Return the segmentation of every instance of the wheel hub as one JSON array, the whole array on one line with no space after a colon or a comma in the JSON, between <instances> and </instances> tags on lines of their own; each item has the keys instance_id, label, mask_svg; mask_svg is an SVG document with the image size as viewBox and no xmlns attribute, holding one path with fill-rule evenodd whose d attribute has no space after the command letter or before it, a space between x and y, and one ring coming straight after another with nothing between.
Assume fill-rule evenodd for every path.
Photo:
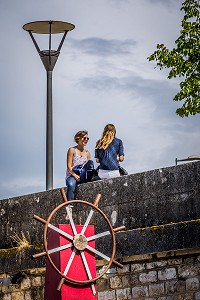
<instances>
[{"instance_id":1,"label":"wheel hub","mask_svg":"<svg viewBox=\"0 0 200 300\"><path fill-rule=\"evenodd\" d=\"M73 243L76 249L81 251L85 249L87 246L87 240L85 236L81 234L76 234L73 239Z\"/></svg>"}]
</instances>

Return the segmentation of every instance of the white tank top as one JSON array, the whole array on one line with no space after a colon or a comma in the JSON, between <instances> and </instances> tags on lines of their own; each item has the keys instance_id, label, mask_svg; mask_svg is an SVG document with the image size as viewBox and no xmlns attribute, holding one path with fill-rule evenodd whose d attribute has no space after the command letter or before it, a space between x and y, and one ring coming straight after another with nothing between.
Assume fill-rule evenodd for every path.
<instances>
[{"instance_id":1,"label":"white tank top","mask_svg":"<svg viewBox=\"0 0 200 300\"><path fill-rule=\"evenodd\" d=\"M72 169L75 166L82 164L88 161L88 150L85 150L84 154L81 156L78 155L78 150L75 146L74 148L74 153L72 161ZM70 174L67 168L66 173L66 179L71 176L72 176L71 173Z\"/></svg>"}]
</instances>

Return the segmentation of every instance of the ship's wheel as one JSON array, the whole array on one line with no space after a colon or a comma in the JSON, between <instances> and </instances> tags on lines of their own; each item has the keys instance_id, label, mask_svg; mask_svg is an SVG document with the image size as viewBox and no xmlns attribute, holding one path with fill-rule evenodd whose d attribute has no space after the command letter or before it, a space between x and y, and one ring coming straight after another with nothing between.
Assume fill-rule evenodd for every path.
<instances>
[{"instance_id":1,"label":"ship's wheel","mask_svg":"<svg viewBox=\"0 0 200 300\"><path fill-rule=\"evenodd\" d=\"M106 215L99 209L98 204L101 197L100 193L96 197L93 204L82 200L78 200L68 201L65 194L64 189L60 189L64 202L55 208L50 214L47 221L35 215L33 217L44 224L44 236L43 238L45 251L32 256L36 258L46 255L53 268L61 275L61 279L56 290L60 290L65 280L70 283L77 285L85 285L90 284L94 295L96 292L94 282L104 275L113 263L119 267L123 267L123 265L116 261L114 258L116 250L116 244L115 233L125 229L125 225L114 229ZM81 280L68 275L71 266L77 254L80 258L87 275L87 280ZM106 266L97 274L92 274L89 267L86 254L88 252L107 261ZM70 249L70 255L67 263L64 269L64 271L59 269L54 261L53 254L67 249ZM57 234L67 240L62 246L57 246L49 250L48 239L48 235L52 229L54 234ZM63 218L63 213L68 219L67 223L70 223L72 235L59 228L56 224L59 224L59 218ZM95 224L95 221L101 224L101 226L97 225L104 231L88 236L86 235L87 229L90 224ZM76 211L76 216L79 215L79 219L85 219L80 232L78 232L73 218L71 207L73 203L73 211ZM101 249L96 249L99 244L99 247L104 249L103 243L107 243L108 238L110 239L108 243L111 247L109 255L105 255ZM92 241L95 241L95 247L90 245Z\"/></svg>"}]
</instances>

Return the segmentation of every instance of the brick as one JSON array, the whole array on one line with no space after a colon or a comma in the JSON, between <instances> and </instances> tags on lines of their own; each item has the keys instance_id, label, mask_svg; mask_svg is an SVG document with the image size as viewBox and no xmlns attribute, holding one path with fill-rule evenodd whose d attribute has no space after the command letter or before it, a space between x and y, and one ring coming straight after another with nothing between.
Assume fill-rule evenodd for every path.
<instances>
[{"instance_id":1,"label":"brick","mask_svg":"<svg viewBox=\"0 0 200 300\"><path fill-rule=\"evenodd\" d=\"M168 260L168 265L178 265L182 264L182 258L173 258Z\"/></svg>"},{"instance_id":2,"label":"brick","mask_svg":"<svg viewBox=\"0 0 200 300\"><path fill-rule=\"evenodd\" d=\"M26 291L24 295L24 300L32 300L31 296L31 292L30 291Z\"/></svg>"},{"instance_id":3,"label":"brick","mask_svg":"<svg viewBox=\"0 0 200 300\"><path fill-rule=\"evenodd\" d=\"M181 293L185 292L185 285L186 287L185 281L179 280L180 281L176 280L172 280L174 281L169 281L165 283L165 285L166 293L168 294Z\"/></svg>"},{"instance_id":4,"label":"brick","mask_svg":"<svg viewBox=\"0 0 200 300\"><path fill-rule=\"evenodd\" d=\"M24 278L21 283L21 290L23 290L27 289L31 287L31 283L30 278L26 277L28 278Z\"/></svg>"},{"instance_id":5,"label":"brick","mask_svg":"<svg viewBox=\"0 0 200 300\"><path fill-rule=\"evenodd\" d=\"M130 264L126 264L122 267L124 268L117 268L118 274L121 274L130 272Z\"/></svg>"},{"instance_id":6,"label":"brick","mask_svg":"<svg viewBox=\"0 0 200 300\"><path fill-rule=\"evenodd\" d=\"M191 276L195 276L199 274L200 274L200 269L198 265L194 266L187 266L183 265L185 266L178 266L178 274L180 279L180 277L182 278L186 278Z\"/></svg>"},{"instance_id":7,"label":"brick","mask_svg":"<svg viewBox=\"0 0 200 300\"><path fill-rule=\"evenodd\" d=\"M17 293L12 293L11 296L11 300L24 300L24 293L22 292L15 292Z\"/></svg>"},{"instance_id":8,"label":"brick","mask_svg":"<svg viewBox=\"0 0 200 300\"><path fill-rule=\"evenodd\" d=\"M31 285L34 286L41 286L41 277L37 276L38 277L33 277L31 280Z\"/></svg>"},{"instance_id":9,"label":"brick","mask_svg":"<svg viewBox=\"0 0 200 300\"><path fill-rule=\"evenodd\" d=\"M155 262L149 262L151 263L146 263L146 269L154 269L156 267Z\"/></svg>"},{"instance_id":10,"label":"brick","mask_svg":"<svg viewBox=\"0 0 200 300\"><path fill-rule=\"evenodd\" d=\"M142 297L144 297L148 296L148 288L145 286L138 286L133 288L132 289L132 298L135 299Z\"/></svg>"},{"instance_id":11,"label":"brick","mask_svg":"<svg viewBox=\"0 0 200 300\"><path fill-rule=\"evenodd\" d=\"M0 299L5 300L11 300L11 294L5 294L2 299L1 297Z\"/></svg>"},{"instance_id":12,"label":"brick","mask_svg":"<svg viewBox=\"0 0 200 300\"><path fill-rule=\"evenodd\" d=\"M155 262L146 263L146 269L151 269L159 267L162 267L167 265L167 261L166 260L163 260Z\"/></svg>"},{"instance_id":13,"label":"brick","mask_svg":"<svg viewBox=\"0 0 200 300\"><path fill-rule=\"evenodd\" d=\"M127 289L117 289L116 292L116 299L119 300L125 300L132 299L131 293L131 289L129 288L125 288Z\"/></svg>"},{"instance_id":14,"label":"brick","mask_svg":"<svg viewBox=\"0 0 200 300\"><path fill-rule=\"evenodd\" d=\"M176 296L174 299L174 296L165 296L163 297L159 297L158 300L177 300Z\"/></svg>"},{"instance_id":15,"label":"brick","mask_svg":"<svg viewBox=\"0 0 200 300\"><path fill-rule=\"evenodd\" d=\"M101 279L97 280L97 289L98 291L102 291L109 290L110 286L110 282L109 279L99 278Z\"/></svg>"},{"instance_id":16,"label":"brick","mask_svg":"<svg viewBox=\"0 0 200 300\"><path fill-rule=\"evenodd\" d=\"M115 291L105 291L103 292L98 292L98 300L116 300Z\"/></svg>"},{"instance_id":17,"label":"brick","mask_svg":"<svg viewBox=\"0 0 200 300\"><path fill-rule=\"evenodd\" d=\"M193 294L181 294L183 295L178 295L177 298L177 300L194 300Z\"/></svg>"},{"instance_id":18,"label":"brick","mask_svg":"<svg viewBox=\"0 0 200 300\"><path fill-rule=\"evenodd\" d=\"M139 276L139 281L144 284L146 283L150 283L158 281L157 280L157 272L155 271L150 271L147 273L141 273Z\"/></svg>"},{"instance_id":19,"label":"brick","mask_svg":"<svg viewBox=\"0 0 200 300\"><path fill-rule=\"evenodd\" d=\"M186 290L195 290L199 289L199 279L197 278L190 278L186 280Z\"/></svg>"},{"instance_id":20,"label":"brick","mask_svg":"<svg viewBox=\"0 0 200 300\"><path fill-rule=\"evenodd\" d=\"M18 284L10 284L12 285L4 286L3 284L2 288L2 292L6 294L6 293L10 293L20 291L20 285Z\"/></svg>"},{"instance_id":21,"label":"brick","mask_svg":"<svg viewBox=\"0 0 200 300\"><path fill-rule=\"evenodd\" d=\"M149 295L152 296L162 296L160 295L164 294L164 283L159 283L161 284L155 284L149 285Z\"/></svg>"},{"instance_id":22,"label":"brick","mask_svg":"<svg viewBox=\"0 0 200 300\"><path fill-rule=\"evenodd\" d=\"M123 276L122 277L122 281L123 287L131 287L135 286L139 284L138 276L135 274L128 274Z\"/></svg>"},{"instance_id":23,"label":"brick","mask_svg":"<svg viewBox=\"0 0 200 300\"><path fill-rule=\"evenodd\" d=\"M145 264L140 264L136 263L138 264L131 264L131 271L134 272L139 272L145 270Z\"/></svg>"},{"instance_id":24,"label":"brick","mask_svg":"<svg viewBox=\"0 0 200 300\"><path fill-rule=\"evenodd\" d=\"M195 296L195 300L200 300L200 291L196 293Z\"/></svg>"},{"instance_id":25,"label":"brick","mask_svg":"<svg viewBox=\"0 0 200 300\"><path fill-rule=\"evenodd\" d=\"M189 264L194 264L194 257L188 257L183 259L183 263L188 265Z\"/></svg>"},{"instance_id":26,"label":"brick","mask_svg":"<svg viewBox=\"0 0 200 300\"><path fill-rule=\"evenodd\" d=\"M121 277L117 276L110 278L110 284L111 288L113 288L116 289L114 288L122 287L122 282Z\"/></svg>"},{"instance_id":27,"label":"brick","mask_svg":"<svg viewBox=\"0 0 200 300\"><path fill-rule=\"evenodd\" d=\"M168 280L176 278L176 269L174 268L166 268L166 269L158 271L158 279L161 280Z\"/></svg>"}]
</instances>

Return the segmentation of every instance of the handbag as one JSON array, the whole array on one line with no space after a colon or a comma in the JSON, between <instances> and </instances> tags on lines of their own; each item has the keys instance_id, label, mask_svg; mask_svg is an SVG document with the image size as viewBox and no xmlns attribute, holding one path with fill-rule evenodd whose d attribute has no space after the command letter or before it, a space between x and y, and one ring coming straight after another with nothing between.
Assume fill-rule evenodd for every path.
<instances>
[{"instance_id":1,"label":"handbag","mask_svg":"<svg viewBox=\"0 0 200 300\"><path fill-rule=\"evenodd\" d=\"M119 165L118 167L119 169L120 176L128 175L128 174L127 170L123 168L123 167Z\"/></svg>"},{"instance_id":2,"label":"handbag","mask_svg":"<svg viewBox=\"0 0 200 300\"><path fill-rule=\"evenodd\" d=\"M80 180L79 183L85 183L91 181L95 168L94 170L94 164L92 160L88 160L88 161L84 163L73 167L73 169L72 169L76 174L80 176Z\"/></svg>"}]
</instances>

